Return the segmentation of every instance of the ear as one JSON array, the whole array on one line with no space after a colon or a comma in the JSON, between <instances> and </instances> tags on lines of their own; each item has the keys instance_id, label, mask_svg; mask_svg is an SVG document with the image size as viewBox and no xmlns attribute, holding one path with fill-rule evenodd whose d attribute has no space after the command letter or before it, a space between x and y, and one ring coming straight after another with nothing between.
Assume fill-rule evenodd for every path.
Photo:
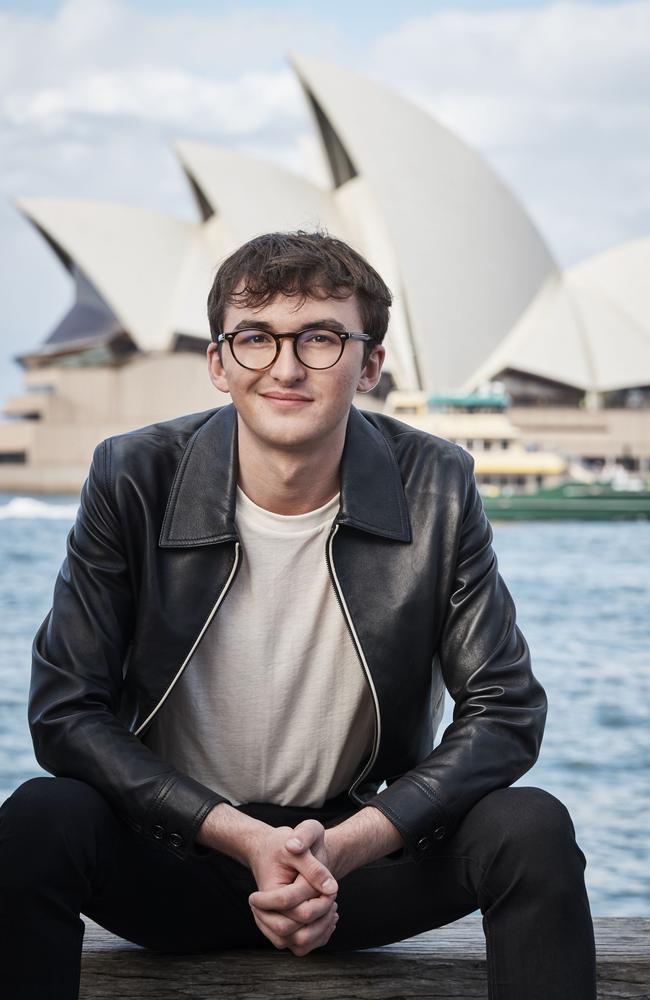
<instances>
[{"instance_id":1,"label":"ear","mask_svg":"<svg viewBox=\"0 0 650 1000\"><path fill-rule=\"evenodd\" d=\"M373 348L363 369L357 387L357 391L362 393L370 391L378 383L385 357L385 349L383 345L377 344Z\"/></svg>"},{"instance_id":2,"label":"ear","mask_svg":"<svg viewBox=\"0 0 650 1000\"><path fill-rule=\"evenodd\" d=\"M207 352L207 356L209 376L214 386L222 392L229 393L227 376L221 360L219 349L216 343L212 342L208 345Z\"/></svg>"}]
</instances>

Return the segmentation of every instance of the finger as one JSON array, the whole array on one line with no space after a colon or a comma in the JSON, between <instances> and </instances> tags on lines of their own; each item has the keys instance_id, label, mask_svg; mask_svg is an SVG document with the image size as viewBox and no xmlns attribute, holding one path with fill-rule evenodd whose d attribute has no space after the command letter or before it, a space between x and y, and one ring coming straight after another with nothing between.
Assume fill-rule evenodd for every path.
<instances>
[{"instance_id":1,"label":"finger","mask_svg":"<svg viewBox=\"0 0 650 1000\"><path fill-rule=\"evenodd\" d=\"M268 938L271 942L279 951L287 948L287 939L281 937L265 927L256 917L255 922L258 928L263 935Z\"/></svg>"},{"instance_id":2,"label":"finger","mask_svg":"<svg viewBox=\"0 0 650 1000\"><path fill-rule=\"evenodd\" d=\"M308 927L300 929L290 938L285 940L287 945L294 955L301 957L318 947L322 947L330 938L338 922L339 917L337 913L332 917L328 917Z\"/></svg>"},{"instance_id":3,"label":"finger","mask_svg":"<svg viewBox=\"0 0 650 1000\"><path fill-rule=\"evenodd\" d=\"M333 932L339 919L338 914L334 914L327 922L322 922L323 927L313 928L311 935L301 932L305 929L300 929L292 936L279 935L262 921L255 918L255 923L262 934L279 950L289 949L297 956L302 956L327 943Z\"/></svg>"},{"instance_id":4,"label":"finger","mask_svg":"<svg viewBox=\"0 0 650 1000\"><path fill-rule=\"evenodd\" d=\"M320 894L316 892L310 883L300 873L293 882L287 885L272 889L262 890L257 890L250 894L248 898L250 903L260 909L269 910L286 910L296 906L308 899Z\"/></svg>"},{"instance_id":5,"label":"finger","mask_svg":"<svg viewBox=\"0 0 650 1000\"><path fill-rule=\"evenodd\" d=\"M253 909L257 919L267 928L280 937L287 937L295 933L300 927L313 924L317 921L329 916L333 916L338 910L338 904L326 897L322 897L318 900L303 904L298 908L301 916L295 917L295 910L290 914L286 912L268 911ZM311 906L312 902L317 905Z\"/></svg>"},{"instance_id":6,"label":"finger","mask_svg":"<svg viewBox=\"0 0 650 1000\"><path fill-rule=\"evenodd\" d=\"M302 925L298 922L287 917L283 914L276 911L270 912L256 909L253 906L252 911L257 924L267 936L273 935L279 939L285 940L286 947L286 939L299 930Z\"/></svg>"},{"instance_id":7,"label":"finger","mask_svg":"<svg viewBox=\"0 0 650 1000\"><path fill-rule=\"evenodd\" d=\"M278 937L286 938L295 933L300 927L312 924L327 917L332 917L338 912L338 903L329 897L321 896L305 902L291 912L269 911L260 910L251 904L256 921Z\"/></svg>"},{"instance_id":8,"label":"finger","mask_svg":"<svg viewBox=\"0 0 650 1000\"><path fill-rule=\"evenodd\" d=\"M320 920L314 924L307 927L300 928L289 937L284 939L287 947L295 954L306 954L315 948L320 946L321 941L326 940L332 929L334 924L333 918L327 917Z\"/></svg>"},{"instance_id":9,"label":"finger","mask_svg":"<svg viewBox=\"0 0 650 1000\"><path fill-rule=\"evenodd\" d=\"M307 891L295 883L275 889L254 891L248 898L249 904L261 910L285 911L298 905L306 899L314 896L314 889L307 883Z\"/></svg>"},{"instance_id":10,"label":"finger","mask_svg":"<svg viewBox=\"0 0 650 1000\"><path fill-rule=\"evenodd\" d=\"M337 912L338 908L338 904L335 898L322 895L306 901L293 908L283 911L283 915L301 925L310 924L316 920L328 914Z\"/></svg>"}]
</instances>

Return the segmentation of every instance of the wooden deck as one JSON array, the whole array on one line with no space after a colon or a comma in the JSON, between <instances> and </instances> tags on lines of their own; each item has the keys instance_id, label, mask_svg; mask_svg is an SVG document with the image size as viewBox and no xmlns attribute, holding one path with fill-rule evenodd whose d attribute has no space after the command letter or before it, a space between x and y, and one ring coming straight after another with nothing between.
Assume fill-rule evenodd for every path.
<instances>
[{"instance_id":1,"label":"wooden deck","mask_svg":"<svg viewBox=\"0 0 650 1000\"><path fill-rule=\"evenodd\" d=\"M118 939L87 920L82 969L80 1000L148 1000L248 1000L281 997L293 1000L396 1000L416 998L423 1000L487 1000L484 938L479 917L471 916L439 929L381 948L335 955L315 952L301 959L279 951L234 951L192 956L160 956ZM598 958L599 1000L650 1000L650 919L622 918L603 918L594 920Z\"/></svg>"}]
</instances>

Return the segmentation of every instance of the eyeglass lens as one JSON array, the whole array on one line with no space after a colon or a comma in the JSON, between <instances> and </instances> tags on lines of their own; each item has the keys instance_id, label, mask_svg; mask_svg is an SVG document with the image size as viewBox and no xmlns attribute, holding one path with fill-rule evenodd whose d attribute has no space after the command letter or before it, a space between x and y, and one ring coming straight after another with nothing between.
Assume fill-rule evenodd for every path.
<instances>
[{"instance_id":1,"label":"eyeglass lens","mask_svg":"<svg viewBox=\"0 0 650 1000\"><path fill-rule=\"evenodd\" d=\"M307 366L313 368L327 368L336 363L342 354L344 342L336 333L326 329L310 329L301 332L295 339L296 349L299 360ZM271 364L276 356L276 342L271 334L258 330L239 330L231 341L232 350L236 360L246 367L253 369L261 369Z\"/></svg>"}]
</instances>

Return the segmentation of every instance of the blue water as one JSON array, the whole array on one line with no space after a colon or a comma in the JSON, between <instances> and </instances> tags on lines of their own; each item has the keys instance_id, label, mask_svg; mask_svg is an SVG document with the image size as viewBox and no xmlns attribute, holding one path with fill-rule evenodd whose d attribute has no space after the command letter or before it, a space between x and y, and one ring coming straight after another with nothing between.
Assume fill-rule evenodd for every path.
<instances>
[{"instance_id":1,"label":"blue water","mask_svg":"<svg viewBox=\"0 0 650 1000\"><path fill-rule=\"evenodd\" d=\"M650 916L650 542L650 522L584 523L495 523L494 543L502 573L517 603L519 623L531 647L535 672L547 690L550 711L539 761L518 783L543 787L560 798L571 812L579 842L588 859L586 878L594 915ZM50 607L53 586L77 504L73 498L31 499L0 495L0 802L27 778L41 772L33 757L26 718L31 639ZM442 729L452 719L449 701Z\"/></svg>"}]
</instances>

